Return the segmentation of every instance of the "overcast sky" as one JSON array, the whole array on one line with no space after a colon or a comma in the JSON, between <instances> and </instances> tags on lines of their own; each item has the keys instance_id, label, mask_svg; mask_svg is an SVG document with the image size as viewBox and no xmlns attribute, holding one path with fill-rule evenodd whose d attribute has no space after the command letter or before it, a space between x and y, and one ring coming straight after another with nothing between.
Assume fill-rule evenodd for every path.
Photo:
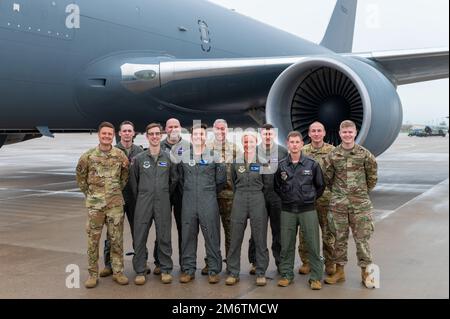
<instances>
[{"instance_id":1,"label":"overcast sky","mask_svg":"<svg viewBox=\"0 0 450 319\"><path fill-rule=\"evenodd\" d=\"M364 52L380 50L409 49L433 47L448 47L449 37L449 2L445 0L358 0L358 7L353 52ZM321 41L336 3L336 0L228 0L210 0L210 1L276 27L317 43ZM426 124L436 124L449 115L449 81L448 79L401 86L398 91L403 104L405 123Z\"/></svg>"}]
</instances>

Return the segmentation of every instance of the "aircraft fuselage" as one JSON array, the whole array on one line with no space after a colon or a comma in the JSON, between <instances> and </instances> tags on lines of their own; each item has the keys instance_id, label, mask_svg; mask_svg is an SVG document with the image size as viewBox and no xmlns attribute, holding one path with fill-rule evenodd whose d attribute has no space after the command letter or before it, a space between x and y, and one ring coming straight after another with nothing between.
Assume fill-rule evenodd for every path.
<instances>
[{"instance_id":1,"label":"aircraft fuselage","mask_svg":"<svg viewBox=\"0 0 450 319\"><path fill-rule=\"evenodd\" d=\"M209 122L221 115L233 123L240 124L251 122L251 118L245 113L248 109L264 107L270 87L282 70L278 68L270 69L256 77L252 74L232 75L215 79L201 79L175 82L137 94L129 91L121 83L120 65L134 61L143 61L147 63L175 60L222 59L332 54L330 50L205 1L195 0L138 0L118 1L98 0L94 1L82 0L35 1L7 0L0 2L0 103L1 109L0 130L31 129L41 126L47 126L51 129L94 129L103 119L118 123L126 119L134 121L140 130L151 121L163 121L172 116L179 117L186 126L193 119L200 119Z\"/></svg>"}]
</instances>

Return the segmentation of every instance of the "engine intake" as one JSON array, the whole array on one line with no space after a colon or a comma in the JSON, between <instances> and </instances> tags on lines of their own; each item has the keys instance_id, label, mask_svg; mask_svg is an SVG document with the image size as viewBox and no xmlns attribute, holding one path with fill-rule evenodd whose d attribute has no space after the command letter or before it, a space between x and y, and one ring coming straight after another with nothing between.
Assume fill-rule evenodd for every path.
<instances>
[{"instance_id":1,"label":"engine intake","mask_svg":"<svg viewBox=\"0 0 450 319\"><path fill-rule=\"evenodd\" d=\"M339 135L339 125L344 120L349 119L355 122L358 130L357 143L363 145L376 155L383 153L395 140L400 130L402 122L402 106L394 85L382 72L367 62L351 58L337 56L333 57L323 57L309 58L291 66L280 75L271 88L266 107L266 121L278 128L280 137L286 136L291 130L296 130L302 133L305 143L309 142L308 131L309 125L315 121L319 121L325 125L327 132L325 140L330 144L337 145L341 142Z\"/></svg>"}]
</instances>

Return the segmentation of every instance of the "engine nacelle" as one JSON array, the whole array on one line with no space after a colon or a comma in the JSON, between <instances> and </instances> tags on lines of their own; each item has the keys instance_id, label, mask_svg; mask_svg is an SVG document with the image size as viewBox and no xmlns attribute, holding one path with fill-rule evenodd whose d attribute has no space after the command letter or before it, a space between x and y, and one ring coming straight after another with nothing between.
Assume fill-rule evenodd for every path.
<instances>
[{"instance_id":1,"label":"engine nacelle","mask_svg":"<svg viewBox=\"0 0 450 319\"><path fill-rule=\"evenodd\" d=\"M266 121L278 128L280 137L286 136L291 130L296 130L302 133L305 143L309 141L308 132L309 125L315 121L320 121L325 125L327 132L326 141L331 144L337 145L341 142L338 134L341 121L349 119L355 122L358 130L357 143L367 148L375 155L379 155L391 146L397 137L401 128L403 116L401 102L394 84L381 72L371 65L360 60L348 57L320 57L308 58L288 68L277 78L270 91L266 107Z\"/></svg>"}]
</instances>

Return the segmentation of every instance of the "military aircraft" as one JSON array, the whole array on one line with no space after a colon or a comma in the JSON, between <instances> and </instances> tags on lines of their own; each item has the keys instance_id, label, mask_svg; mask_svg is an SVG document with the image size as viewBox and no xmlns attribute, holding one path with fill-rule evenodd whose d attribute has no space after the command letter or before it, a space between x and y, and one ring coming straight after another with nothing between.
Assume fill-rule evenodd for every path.
<instances>
[{"instance_id":1,"label":"military aircraft","mask_svg":"<svg viewBox=\"0 0 450 319\"><path fill-rule=\"evenodd\" d=\"M135 122L139 131L150 121L164 121L170 117L180 118L184 126L197 119L209 123L218 117L227 119L234 126L256 126L268 122L276 126L281 137L294 129L306 134L309 124L317 119L327 127L327 142L339 144L338 125L344 119L355 120L359 133L356 141L378 155L384 152L398 136L402 121L402 105L396 90L398 85L445 78L449 75L448 48L386 52L352 53L357 0L338 0L323 40L318 44L307 41L206 1L198 0L32 0L0 0L0 146L33 138L67 132L93 132L101 121L107 120L117 124L126 119Z\"/></svg>"}]
</instances>

